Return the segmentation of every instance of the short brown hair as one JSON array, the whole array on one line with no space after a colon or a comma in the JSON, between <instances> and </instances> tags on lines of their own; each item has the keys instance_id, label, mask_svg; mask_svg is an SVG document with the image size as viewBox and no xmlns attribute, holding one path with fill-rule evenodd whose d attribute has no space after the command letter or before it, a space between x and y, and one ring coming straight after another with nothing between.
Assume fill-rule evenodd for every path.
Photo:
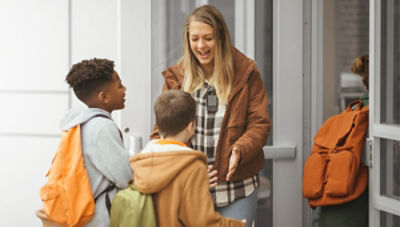
<instances>
[{"instance_id":1,"label":"short brown hair","mask_svg":"<svg viewBox=\"0 0 400 227\"><path fill-rule=\"evenodd\" d=\"M357 74L361 76L363 82L367 89L369 88L369 56L367 55L361 55L355 59L352 65L351 71L355 74Z\"/></svg>"},{"instance_id":2,"label":"short brown hair","mask_svg":"<svg viewBox=\"0 0 400 227\"><path fill-rule=\"evenodd\" d=\"M84 60L80 62L73 65L66 77L66 81L74 91L75 95L82 101L84 102L93 94L101 88L101 86L108 82L112 82L112 76L114 72L114 62L110 60L106 59L99 59L95 58L88 60Z\"/></svg>"},{"instance_id":3,"label":"short brown hair","mask_svg":"<svg viewBox=\"0 0 400 227\"><path fill-rule=\"evenodd\" d=\"M160 135L167 136L175 136L185 128L191 122L196 119L196 102L192 96L188 93L183 91L177 90L167 90L162 93L157 99L155 103L154 108L156 119L156 124L160 132Z\"/></svg>"}]
</instances>

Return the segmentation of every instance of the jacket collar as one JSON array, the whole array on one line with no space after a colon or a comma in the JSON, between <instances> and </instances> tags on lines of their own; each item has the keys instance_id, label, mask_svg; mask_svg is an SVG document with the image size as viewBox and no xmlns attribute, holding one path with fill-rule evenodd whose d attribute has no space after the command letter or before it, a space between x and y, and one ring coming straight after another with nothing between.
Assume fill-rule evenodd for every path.
<instances>
[{"instance_id":1,"label":"jacket collar","mask_svg":"<svg viewBox=\"0 0 400 227\"><path fill-rule=\"evenodd\" d=\"M238 93L247 81L251 73L255 68L256 70L256 62L245 56L245 55L235 48L233 54L234 60L235 74L231 94L229 95L228 102L229 103L232 98Z\"/></svg>"},{"instance_id":2,"label":"jacket collar","mask_svg":"<svg viewBox=\"0 0 400 227\"><path fill-rule=\"evenodd\" d=\"M237 94L247 81L252 71L256 69L256 62L245 56L245 55L235 48L234 47L233 53L235 74L234 76L234 80L231 92L228 99L228 104L232 98ZM162 74L164 77L169 89L181 89L183 83L184 77L184 73L183 62L181 59L177 64L173 66L162 72Z\"/></svg>"}]
</instances>

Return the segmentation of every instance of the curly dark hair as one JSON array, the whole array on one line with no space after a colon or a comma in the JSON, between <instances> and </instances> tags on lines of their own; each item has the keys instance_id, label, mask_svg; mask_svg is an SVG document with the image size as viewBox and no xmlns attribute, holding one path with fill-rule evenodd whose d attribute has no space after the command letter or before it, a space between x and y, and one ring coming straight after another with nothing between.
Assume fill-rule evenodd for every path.
<instances>
[{"instance_id":1,"label":"curly dark hair","mask_svg":"<svg viewBox=\"0 0 400 227\"><path fill-rule=\"evenodd\" d=\"M76 96L82 101L84 102L93 94L101 88L101 86L108 82L112 82L112 77L114 70L114 62L110 60L106 59L99 59L95 58L88 60L84 60L80 62L73 65L66 77L66 81L74 91Z\"/></svg>"}]
</instances>

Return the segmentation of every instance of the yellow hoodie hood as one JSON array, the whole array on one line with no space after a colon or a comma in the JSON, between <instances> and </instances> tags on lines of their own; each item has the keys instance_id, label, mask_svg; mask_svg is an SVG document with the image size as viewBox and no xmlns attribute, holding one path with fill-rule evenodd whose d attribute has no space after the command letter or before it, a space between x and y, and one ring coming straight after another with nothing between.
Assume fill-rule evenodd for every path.
<instances>
[{"instance_id":1,"label":"yellow hoodie hood","mask_svg":"<svg viewBox=\"0 0 400 227\"><path fill-rule=\"evenodd\" d=\"M201 160L207 165L207 157L201 152L193 150L190 148L175 144L158 144L156 140L153 140L147 145L141 153L131 157L130 162L134 175L134 183L139 191L146 194L150 194L158 192L167 186L175 177L181 171L196 160Z\"/></svg>"}]
</instances>

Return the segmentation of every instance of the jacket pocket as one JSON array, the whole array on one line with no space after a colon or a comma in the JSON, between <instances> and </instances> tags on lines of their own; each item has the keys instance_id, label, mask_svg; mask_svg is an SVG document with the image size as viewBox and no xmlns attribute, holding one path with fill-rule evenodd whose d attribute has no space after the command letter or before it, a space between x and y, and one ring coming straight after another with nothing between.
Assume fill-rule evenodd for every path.
<instances>
[{"instance_id":1,"label":"jacket pocket","mask_svg":"<svg viewBox=\"0 0 400 227\"><path fill-rule=\"evenodd\" d=\"M356 173L356 157L352 152L344 150L330 155L330 159L327 170L327 182L325 190L326 194L333 197L342 197L350 195L353 193L354 185L354 181Z\"/></svg>"},{"instance_id":2,"label":"jacket pocket","mask_svg":"<svg viewBox=\"0 0 400 227\"><path fill-rule=\"evenodd\" d=\"M303 196L309 199L314 199L318 198L322 196L323 192L325 177L326 168L328 160L324 156L319 153L312 153L306 161L304 169L303 186Z\"/></svg>"},{"instance_id":3,"label":"jacket pocket","mask_svg":"<svg viewBox=\"0 0 400 227\"><path fill-rule=\"evenodd\" d=\"M245 128L245 125L243 124L232 124L228 126L228 137L230 144L234 144L240 137L244 132Z\"/></svg>"}]
</instances>

